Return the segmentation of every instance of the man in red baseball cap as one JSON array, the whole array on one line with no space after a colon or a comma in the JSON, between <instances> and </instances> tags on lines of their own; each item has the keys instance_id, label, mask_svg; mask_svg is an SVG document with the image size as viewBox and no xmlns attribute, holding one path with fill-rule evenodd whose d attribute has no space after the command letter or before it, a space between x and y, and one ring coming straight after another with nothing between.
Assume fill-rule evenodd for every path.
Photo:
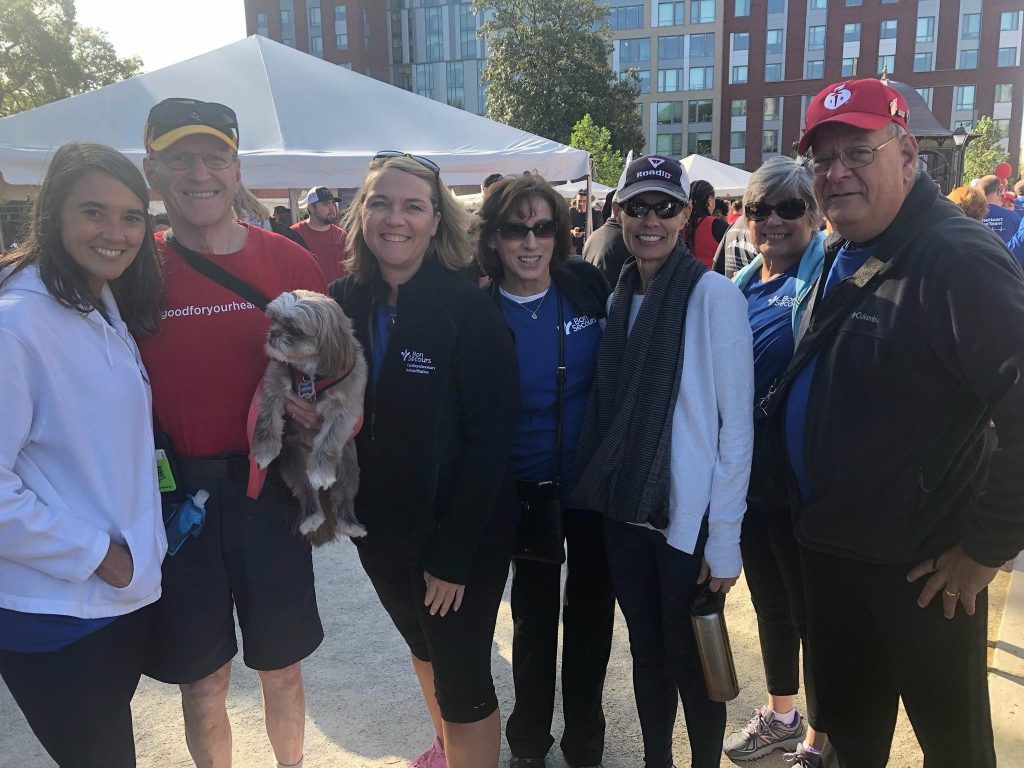
<instances>
[{"instance_id":1,"label":"man in red baseball cap","mask_svg":"<svg viewBox=\"0 0 1024 768\"><path fill-rule=\"evenodd\" d=\"M908 107L899 93L876 79L838 82L819 93L808 107L800 151L807 154L819 204L835 228L793 359L767 408L781 434L806 591L809 653L821 720L842 766L885 768L901 696L929 766L995 767L986 671L987 586L1000 566L1024 547L1024 345L1024 273L995 234L943 197L934 181L917 168L917 142L908 132ZM818 759L800 754L801 765L814 765Z\"/></svg>"}]
</instances>

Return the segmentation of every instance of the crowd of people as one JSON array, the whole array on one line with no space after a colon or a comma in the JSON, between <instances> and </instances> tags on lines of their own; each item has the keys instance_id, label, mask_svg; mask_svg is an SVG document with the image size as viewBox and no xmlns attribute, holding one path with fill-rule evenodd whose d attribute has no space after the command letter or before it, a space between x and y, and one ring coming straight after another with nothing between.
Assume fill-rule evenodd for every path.
<instances>
[{"instance_id":1,"label":"crowd of people","mask_svg":"<svg viewBox=\"0 0 1024 768\"><path fill-rule=\"evenodd\" d=\"M172 98L154 105L146 122L143 173L108 146L71 142L54 153L24 243L0 260L0 540L0 674L42 745L60 766L135 766L131 701L142 674L179 687L188 750L199 767L231 765L231 729L226 704L239 624L245 665L259 672L268 738L280 767L303 763L305 711L302 663L323 641L309 541L289 525L290 493L273 463L258 495L249 487L250 406L266 366L264 301L299 288L330 295L345 311L368 362L355 512L367 535L353 539L363 570L408 649L435 737L409 768L497 768L503 731L490 662L497 613L511 568L515 705L504 727L513 768L542 768L552 745L561 620L562 753L573 768L601 766L606 738L602 700L616 601L626 621L645 768L673 768L673 729L681 700L694 768L752 760L779 749L795 767L885 768L901 698L930 767L996 766L986 675L986 585L1024 544L1024 273L1010 251L1021 224L1002 212L1003 185L987 178L947 200L919 166L904 99L878 79L830 85L810 102L798 158L773 157L754 173L739 206L727 206L674 159L653 154L631 162L598 223L583 196L571 207L536 173L486 179L483 207L473 215L458 203L433 160L401 151L379 151L343 218L331 189L315 185L304 197L308 220L289 226L287 209L270 212L241 185L240 125L229 106ZM695 599L731 590L743 569L757 618L767 697L740 732L726 735L726 705L709 695L689 613ZM286 430L311 445L321 426L316 406L296 395L288 401ZM185 504L204 515L168 547L168 524ZM154 236L147 184L165 201L167 226ZM541 557L524 531L539 521L556 545ZM796 710L802 666L808 711Z\"/></svg>"}]
</instances>

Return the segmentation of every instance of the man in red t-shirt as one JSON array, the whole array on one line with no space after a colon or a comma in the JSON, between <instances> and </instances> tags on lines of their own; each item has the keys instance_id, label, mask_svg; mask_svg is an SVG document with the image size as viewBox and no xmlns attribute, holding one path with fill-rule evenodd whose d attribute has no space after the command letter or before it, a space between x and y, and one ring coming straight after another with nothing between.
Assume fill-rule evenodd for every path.
<instances>
[{"instance_id":1,"label":"man in red t-shirt","mask_svg":"<svg viewBox=\"0 0 1024 768\"><path fill-rule=\"evenodd\" d=\"M347 272L344 263L349 256L347 248L347 232L336 224L340 220L339 201L325 185L310 189L304 198L308 213L308 219L294 224L291 228L300 234L321 268L328 283L345 276Z\"/></svg>"},{"instance_id":2,"label":"man in red t-shirt","mask_svg":"<svg viewBox=\"0 0 1024 768\"><path fill-rule=\"evenodd\" d=\"M204 528L163 561L163 597L157 604L146 674L159 680L180 685L188 747L197 765L230 766L231 735L226 706L231 660L237 652L233 608L241 624L245 665L258 670L262 685L268 735L280 765L300 765L303 756L304 698L300 664L322 642L323 632L316 604L310 544L292 532L287 508L290 496L273 464L258 500L246 497L248 469L247 412L268 360L263 349L270 322L255 305L191 267L181 256L181 247L195 251L271 299L290 289L326 290L323 274L308 252L286 238L236 221L232 206L240 181L237 120L233 111L223 105L186 99L166 99L151 110L145 129L144 174L165 202L171 228L157 244L164 264L166 299L159 332L139 344L150 377L156 423L168 435L178 457L178 484L194 495L199 488L209 491Z\"/></svg>"}]
</instances>

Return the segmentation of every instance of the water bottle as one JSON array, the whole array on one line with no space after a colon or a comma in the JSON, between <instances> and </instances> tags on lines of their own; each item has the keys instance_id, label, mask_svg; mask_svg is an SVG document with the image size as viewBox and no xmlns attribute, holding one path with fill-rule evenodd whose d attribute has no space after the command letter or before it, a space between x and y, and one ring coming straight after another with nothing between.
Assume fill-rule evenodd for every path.
<instances>
[{"instance_id":1,"label":"water bottle","mask_svg":"<svg viewBox=\"0 0 1024 768\"><path fill-rule=\"evenodd\" d=\"M205 503L209 498L209 494L206 490L200 489L194 495L190 494L186 495L185 501L178 505L165 522L168 545L167 554L175 555L189 536L198 537L204 528L206 514Z\"/></svg>"},{"instance_id":2,"label":"water bottle","mask_svg":"<svg viewBox=\"0 0 1024 768\"><path fill-rule=\"evenodd\" d=\"M691 605L691 619L707 690L710 699L717 702L726 702L738 697L739 689L724 613L725 594L720 592L712 592L706 585Z\"/></svg>"}]
</instances>

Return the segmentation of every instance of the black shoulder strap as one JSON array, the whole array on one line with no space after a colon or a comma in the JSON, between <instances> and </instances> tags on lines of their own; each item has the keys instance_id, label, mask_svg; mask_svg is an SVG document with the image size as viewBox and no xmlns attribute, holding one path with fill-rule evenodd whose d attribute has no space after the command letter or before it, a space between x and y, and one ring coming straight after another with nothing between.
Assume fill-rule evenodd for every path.
<instances>
[{"instance_id":1,"label":"black shoulder strap","mask_svg":"<svg viewBox=\"0 0 1024 768\"><path fill-rule=\"evenodd\" d=\"M181 244L173 235L165 238L166 242L179 253L191 267L208 278L250 302L264 312L270 300L261 292L197 252L190 249Z\"/></svg>"},{"instance_id":2,"label":"black shoulder strap","mask_svg":"<svg viewBox=\"0 0 1024 768\"><path fill-rule=\"evenodd\" d=\"M556 428L555 441L557 482L561 484L562 466L562 427L564 404L564 394L566 373L564 341L565 331L561 292L556 284L550 287L554 291L557 304L559 326L558 331L558 366L556 370Z\"/></svg>"}]
</instances>

